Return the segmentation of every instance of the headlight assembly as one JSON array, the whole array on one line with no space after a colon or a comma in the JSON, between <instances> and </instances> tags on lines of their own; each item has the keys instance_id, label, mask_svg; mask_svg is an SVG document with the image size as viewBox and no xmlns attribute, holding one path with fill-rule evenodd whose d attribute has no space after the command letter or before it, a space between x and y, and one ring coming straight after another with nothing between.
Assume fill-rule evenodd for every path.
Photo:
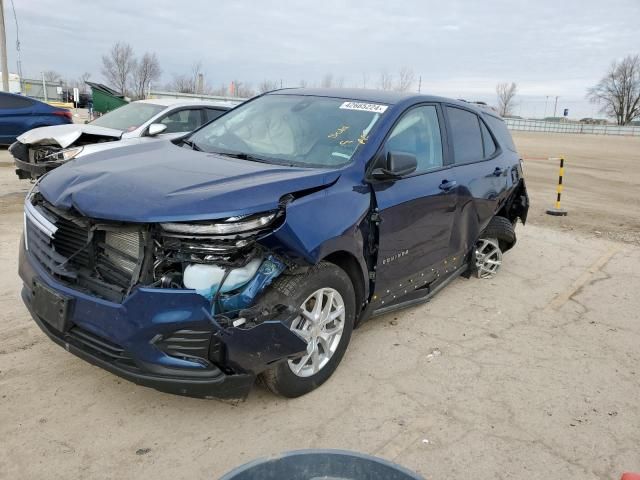
<instances>
[{"instance_id":1,"label":"headlight assembly","mask_svg":"<svg viewBox=\"0 0 640 480\"><path fill-rule=\"evenodd\" d=\"M164 231L179 234L209 235L222 235L246 232L259 229L268 225L276 218L277 212L266 212L258 214L242 217L232 217L222 220L211 222L185 223L162 223L161 226Z\"/></svg>"},{"instance_id":2,"label":"headlight assembly","mask_svg":"<svg viewBox=\"0 0 640 480\"><path fill-rule=\"evenodd\" d=\"M76 147L64 149L50 154L43 158L43 160L50 161L66 161L70 160L74 158L82 152L83 148L81 145L80 147Z\"/></svg>"}]
</instances>

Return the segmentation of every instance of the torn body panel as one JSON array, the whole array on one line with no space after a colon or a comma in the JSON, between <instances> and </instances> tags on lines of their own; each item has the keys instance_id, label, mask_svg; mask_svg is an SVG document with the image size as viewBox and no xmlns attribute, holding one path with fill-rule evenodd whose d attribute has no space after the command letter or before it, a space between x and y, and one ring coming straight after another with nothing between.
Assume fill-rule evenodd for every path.
<instances>
[{"instance_id":1,"label":"torn body panel","mask_svg":"<svg viewBox=\"0 0 640 480\"><path fill-rule=\"evenodd\" d=\"M13 155L17 176L22 179L30 178L35 179L67 162L78 155L84 146L121 140L122 132L118 130L86 124L70 124L51 127L42 127L31 130L18 137L16 142L11 145L9 151ZM96 146L92 149L97 151Z\"/></svg>"},{"instance_id":2,"label":"torn body panel","mask_svg":"<svg viewBox=\"0 0 640 480\"><path fill-rule=\"evenodd\" d=\"M42 127L31 130L19 136L16 140L26 145L43 145L56 146L64 149L76 144L83 144L94 143L101 140L115 140L120 139L122 135L122 131L88 124L71 124L49 127Z\"/></svg>"}]
</instances>

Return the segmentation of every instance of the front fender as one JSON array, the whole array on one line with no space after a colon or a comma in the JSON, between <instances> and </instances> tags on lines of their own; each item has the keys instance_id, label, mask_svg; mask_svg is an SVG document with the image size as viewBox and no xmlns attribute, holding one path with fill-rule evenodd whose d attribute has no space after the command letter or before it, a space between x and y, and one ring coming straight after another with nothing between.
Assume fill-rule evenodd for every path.
<instances>
[{"instance_id":1,"label":"front fender","mask_svg":"<svg viewBox=\"0 0 640 480\"><path fill-rule=\"evenodd\" d=\"M354 181L344 174L335 184L330 187L296 199L289 203L286 208L285 221L280 227L259 242L277 254L302 266L314 265L335 252L346 252L356 258L363 274L363 278L368 277L365 249L369 232L368 214L371 206L371 193L368 185Z\"/></svg>"}]
</instances>

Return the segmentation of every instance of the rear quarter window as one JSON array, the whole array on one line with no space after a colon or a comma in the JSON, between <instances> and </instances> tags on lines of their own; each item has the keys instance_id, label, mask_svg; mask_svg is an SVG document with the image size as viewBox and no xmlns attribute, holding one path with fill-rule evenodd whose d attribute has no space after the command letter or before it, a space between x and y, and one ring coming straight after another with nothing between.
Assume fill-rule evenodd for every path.
<instances>
[{"instance_id":1,"label":"rear quarter window","mask_svg":"<svg viewBox=\"0 0 640 480\"><path fill-rule=\"evenodd\" d=\"M483 118L486 122L501 146L510 150L514 152L518 152L506 124L503 120L492 115L484 114Z\"/></svg>"},{"instance_id":2,"label":"rear quarter window","mask_svg":"<svg viewBox=\"0 0 640 480\"><path fill-rule=\"evenodd\" d=\"M485 123L481 121L480 124L481 128L484 147L484 158L488 158L494 154L496 150L496 147L493 139Z\"/></svg>"}]
</instances>

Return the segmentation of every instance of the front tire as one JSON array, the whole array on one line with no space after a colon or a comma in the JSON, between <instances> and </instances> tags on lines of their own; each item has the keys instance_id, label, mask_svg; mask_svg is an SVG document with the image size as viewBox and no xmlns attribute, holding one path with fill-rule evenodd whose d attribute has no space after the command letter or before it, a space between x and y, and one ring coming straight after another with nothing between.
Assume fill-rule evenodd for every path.
<instances>
[{"instance_id":1,"label":"front tire","mask_svg":"<svg viewBox=\"0 0 640 480\"><path fill-rule=\"evenodd\" d=\"M290 328L308 342L307 352L300 358L281 362L261 374L263 383L274 393L291 398L306 394L321 385L333 374L343 357L350 340L355 318L355 295L353 286L347 274L336 265L326 262L321 262L302 275L282 276L275 281L262 299L261 303L274 304L287 304L301 309L302 313L291 322Z\"/></svg>"}]
</instances>

